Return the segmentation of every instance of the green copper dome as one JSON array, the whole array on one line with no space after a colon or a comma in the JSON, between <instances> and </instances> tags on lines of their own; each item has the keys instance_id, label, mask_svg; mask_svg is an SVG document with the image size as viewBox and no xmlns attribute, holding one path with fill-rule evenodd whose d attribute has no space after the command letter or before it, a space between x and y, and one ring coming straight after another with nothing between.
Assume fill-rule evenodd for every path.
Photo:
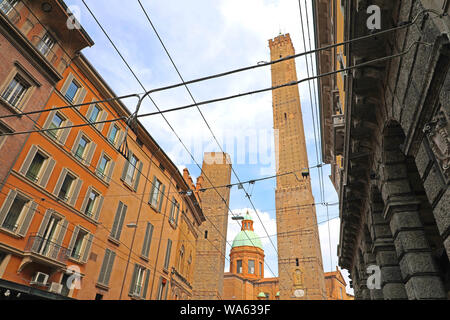
<instances>
[{"instance_id":1,"label":"green copper dome","mask_svg":"<svg viewBox=\"0 0 450 320\"><path fill-rule=\"evenodd\" d=\"M253 231L249 230L243 230L239 232L239 233L235 238L232 245L232 248L244 246L252 246L257 247L261 249L263 249L262 243L259 237Z\"/></svg>"},{"instance_id":2,"label":"green copper dome","mask_svg":"<svg viewBox=\"0 0 450 320\"><path fill-rule=\"evenodd\" d=\"M266 296L264 292L260 292L257 297L260 298L265 298Z\"/></svg>"}]
</instances>

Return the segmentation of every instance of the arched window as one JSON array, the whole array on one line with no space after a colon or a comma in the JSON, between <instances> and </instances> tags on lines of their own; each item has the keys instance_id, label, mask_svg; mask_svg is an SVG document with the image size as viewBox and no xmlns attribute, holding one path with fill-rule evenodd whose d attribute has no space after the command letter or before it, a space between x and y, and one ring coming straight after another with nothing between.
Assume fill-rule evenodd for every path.
<instances>
[{"instance_id":1,"label":"arched window","mask_svg":"<svg viewBox=\"0 0 450 320\"><path fill-rule=\"evenodd\" d=\"M178 268L181 274L182 272L183 274L184 258L184 254L185 248L184 250L184 245L182 245L180 249L179 256L179 264Z\"/></svg>"}]
</instances>

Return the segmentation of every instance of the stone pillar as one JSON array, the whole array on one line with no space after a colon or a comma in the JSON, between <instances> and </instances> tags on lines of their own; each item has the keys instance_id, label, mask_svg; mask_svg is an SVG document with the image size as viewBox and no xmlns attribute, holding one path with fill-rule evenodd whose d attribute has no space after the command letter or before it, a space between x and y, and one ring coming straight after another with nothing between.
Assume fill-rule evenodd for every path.
<instances>
[{"instance_id":1,"label":"stone pillar","mask_svg":"<svg viewBox=\"0 0 450 320\"><path fill-rule=\"evenodd\" d=\"M369 217L369 223L368 227L373 243L373 247L372 251L376 259L376 264L380 267L381 273L381 290L383 299L388 300L394 300L407 299L407 297L402 277L391 231L389 226L382 216L383 207L384 207L379 196L372 196ZM374 293L379 298L381 293Z\"/></svg>"},{"instance_id":2,"label":"stone pillar","mask_svg":"<svg viewBox=\"0 0 450 320\"><path fill-rule=\"evenodd\" d=\"M376 256L373 252L373 243L366 223L363 228L363 232L361 245L364 265L364 270L368 278L369 274L367 272L368 267L373 265L377 266ZM367 287L368 293L367 300L384 300L382 289L371 289Z\"/></svg>"},{"instance_id":3,"label":"stone pillar","mask_svg":"<svg viewBox=\"0 0 450 320\"><path fill-rule=\"evenodd\" d=\"M419 215L420 202L413 194L408 178L408 173L406 164L403 155L399 154L398 161L385 164L383 169L382 186L382 195L385 205L383 216L385 220L389 222L390 229L393 235L396 252L400 263L401 272L408 298L409 299L446 299L445 289L425 234L424 228Z\"/></svg>"}]
</instances>

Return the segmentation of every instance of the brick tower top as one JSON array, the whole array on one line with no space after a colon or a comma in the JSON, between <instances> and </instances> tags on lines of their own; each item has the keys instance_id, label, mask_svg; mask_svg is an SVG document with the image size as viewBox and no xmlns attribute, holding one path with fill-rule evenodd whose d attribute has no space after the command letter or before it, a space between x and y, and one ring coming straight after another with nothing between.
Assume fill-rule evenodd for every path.
<instances>
[{"instance_id":1,"label":"brick tower top","mask_svg":"<svg viewBox=\"0 0 450 320\"><path fill-rule=\"evenodd\" d=\"M294 50L294 48L292 43L291 38L289 33L285 34L281 34L273 39L270 39L269 42L269 47L271 50L275 47L278 46L282 46L289 45L292 49L293 52Z\"/></svg>"}]
</instances>

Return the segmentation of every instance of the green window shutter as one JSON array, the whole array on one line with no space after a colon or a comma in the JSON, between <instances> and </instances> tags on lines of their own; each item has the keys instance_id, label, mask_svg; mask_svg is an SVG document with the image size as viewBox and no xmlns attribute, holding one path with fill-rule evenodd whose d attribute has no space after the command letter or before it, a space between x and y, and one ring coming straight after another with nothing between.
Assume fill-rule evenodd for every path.
<instances>
[{"instance_id":1,"label":"green window shutter","mask_svg":"<svg viewBox=\"0 0 450 320\"><path fill-rule=\"evenodd\" d=\"M56 162L53 158L49 158L48 160L47 158L47 165L40 181L39 184L42 188L46 188L47 184L55 166Z\"/></svg>"},{"instance_id":2,"label":"green window shutter","mask_svg":"<svg viewBox=\"0 0 450 320\"><path fill-rule=\"evenodd\" d=\"M111 180L115 165L115 162L111 160L110 161L110 165L108 171L108 173L106 177L106 181L108 184Z\"/></svg>"},{"instance_id":3,"label":"green window shutter","mask_svg":"<svg viewBox=\"0 0 450 320\"><path fill-rule=\"evenodd\" d=\"M143 167L143 162L141 161L139 161L139 163L136 169L137 169L135 181L134 186L134 190L137 191L141 175L141 174Z\"/></svg>"},{"instance_id":4,"label":"green window shutter","mask_svg":"<svg viewBox=\"0 0 450 320\"><path fill-rule=\"evenodd\" d=\"M153 231L154 228L152 224L148 222L147 225L143 246L141 254L145 257L148 257L151 243Z\"/></svg>"},{"instance_id":5,"label":"green window shutter","mask_svg":"<svg viewBox=\"0 0 450 320\"><path fill-rule=\"evenodd\" d=\"M67 78L63 86L60 91L63 96L65 96L65 94L66 94L70 84L71 84L74 78L74 75L71 73L70 73Z\"/></svg>"},{"instance_id":6,"label":"green window shutter","mask_svg":"<svg viewBox=\"0 0 450 320\"><path fill-rule=\"evenodd\" d=\"M27 172L36 154L38 149L37 146L33 145L32 145L24 162L20 170L18 171L23 175L25 175Z\"/></svg>"},{"instance_id":7,"label":"green window shutter","mask_svg":"<svg viewBox=\"0 0 450 320\"><path fill-rule=\"evenodd\" d=\"M87 204L89 200L89 197L92 191L92 187L90 186L89 186L86 193L86 196L85 196L81 207L80 210L82 213L85 213L85 211Z\"/></svg>"},{"instance_id":8,"label":"green window shutter","mask_svg":"<svg viewBox=\"0 0 450 320\"><path fill-rule=\"evenodd\" d=\"M26 215L18 232L18 235L25 237L29 228L30 225L33 218L38 205L36 202L31 202L27 211Z\"/></svg>"},{"instance_id":9,"label":"green window shutter","mask_svg":"<svg viewBox=\"0 0 450 320\"><path fill-rule=\"evenodd\" d=\"M76 202L80 192L81 187L83 182L82 180L78 178L74 183L75 183L74 191L73 192L70 198L69 204L72 206L75 206Z\"/></svg>"},{"instance_id":10,"label":"green window shutter","mask_svg":"<svg viewBox=\"0 0 450 320\"><path fill-rule=\"evenodd\" d=\"M153 194L154 196L156 182L157 180L156 176L154 176L153 179L151 190L150 194L149 203L152 204Z\"/></svg>"},{"instance_id":11,"label":"green window shutter","mask_svg":"<svg viewBox=\"0 0 450 320\"><path fill-rule=\"evenodd\" d=\"M164 266L164 269L168 270L170 261L171 250L172 244L172 242L169 238L168 241L166 250L166 254Z\"/></svg>"},{"instance_id":12,"label":"green window shutter","mask_svg":"<svg viewBox=\"0 0 450 320\"><path fill-rule=\"evenodd\" d=\"M143 293L142 297L145 299L146 299L148 288L149 281L150 275L150 271L148 268L146 271L144 287Z\"/></svg>"},{"instance_id":13,"label":"green window shutter","mask_svg":"<svg viewBox=\"0 0 450 320\"><path fill-rule=\"evenodd\" d=\"M127 206L124 204L123 203L122 210L118 227L117 234L117 235L116 239L119 240L121 235L122 230L125 217L127 209Z\"/></svg>"},{"instance_id":14,"label":"green window shutter","mask_svg":"<svg viewBox=\"0 0 450 320\"><path fill-rule=\"evenodd\" d=\"M59 131L63 131L62 132L59 138L59 143L63 145L65 145L69 134L71 130L71 128L66 128ZM66 120L63 125L64 127L68 127L72 126L73 123L69 120Z\"/></svg>"},{"instance_id":15,"label":"green window shutter","mask_svg":"<svg viewBox=\"0 0 450 320\"><path fill-rule=\"evenodd\" d=\"M162 185L160 194L159 199L159 206L158 211L161 212L164 199L165 193L165 185Z\"/></svg>"},{"instance_id":16,"label":"green window shutter","mask_svg":"<svg viewBox=\"0 0 450 320\"><path fill-rule=\"evenodd\" d=\"M120 200L117 208L113 224L110 235L112 238L116 239L116 237L120 220L121 218L123 204Z\"/></svg>"},{"instance_id":17,"label":"green window shutter","mask_svg":"<svg viewBox=\"0 0 450 320\"><path fill-rule=\"evenodd\" d=\"M89 149L87 153L86 159L85 160L85 164L88 166L90 166L93 156L97 146L94 142L91 141L89 144Z\"/></svg>"},{"instance_id":18,"label":"green window shutter","mask_svg":"<svg viewBox=\"0 0 450 320\"><path fill-rule=\"evenodd\" d=\"M104 197L100 195L98 199L98 202L94 218L95 221L98 221L99 219L100 212L104 201Z\"/></svg>"},{"instance_id":19,"label":"green window shutter","mask_svg":"<svg viewBox=\"0 0 450 320\"><path fill-rule=\"evenodd\" d=\"M66 168L63 168L61 172L57 182L54 189L53 194L57 197L60 191L66 175L68 171Z\"/></svg>"},{"instance_id":20,"label":"green window shutter","mask_svg":"<svg viewBox=\"0 0 450 320\"><path fill-rule=\"evenodd\" d=\"M129 295L133 295L136 286L136 282L137 274L139 269L139 265L137 264L136 263L134 269L131 282L129 291Z\"/></svg>"},{"instance_id":21,"label":"green window shutter","mask_svg":"<svg viewBox=\"0 0 450 320\"><path fill-rule=\"evenodd\" d=\"M106 278L107 272L109 265L110 258L112 251L106 248L104 257L100 271L98 281L98 283L106 285L108 285L108 282Z\"/></svg>"},{"instance_id":22,"label":"green window shutter","mask_svg":"<svg viewBox=\"0 0 450 320\"><path fill-rule=\"evenodd\" d=\"M87 237L87 242L84 250L83 255L81 262L83 263L87 263L91 248L93 240L94 235L89 233Z\"/></svg>"},{"instance_id":23,"label":"green window shutter","mask_svg":"<svg viewBox=\"0 0 450 320\"><path fill-rule=\"evenodd\" d=\"M0 211L0 226L4 224L3 223L11 207L14 200L17 195L17 191L11 189L6 197L4 202Z\"/></svg>"}]
</instances>

